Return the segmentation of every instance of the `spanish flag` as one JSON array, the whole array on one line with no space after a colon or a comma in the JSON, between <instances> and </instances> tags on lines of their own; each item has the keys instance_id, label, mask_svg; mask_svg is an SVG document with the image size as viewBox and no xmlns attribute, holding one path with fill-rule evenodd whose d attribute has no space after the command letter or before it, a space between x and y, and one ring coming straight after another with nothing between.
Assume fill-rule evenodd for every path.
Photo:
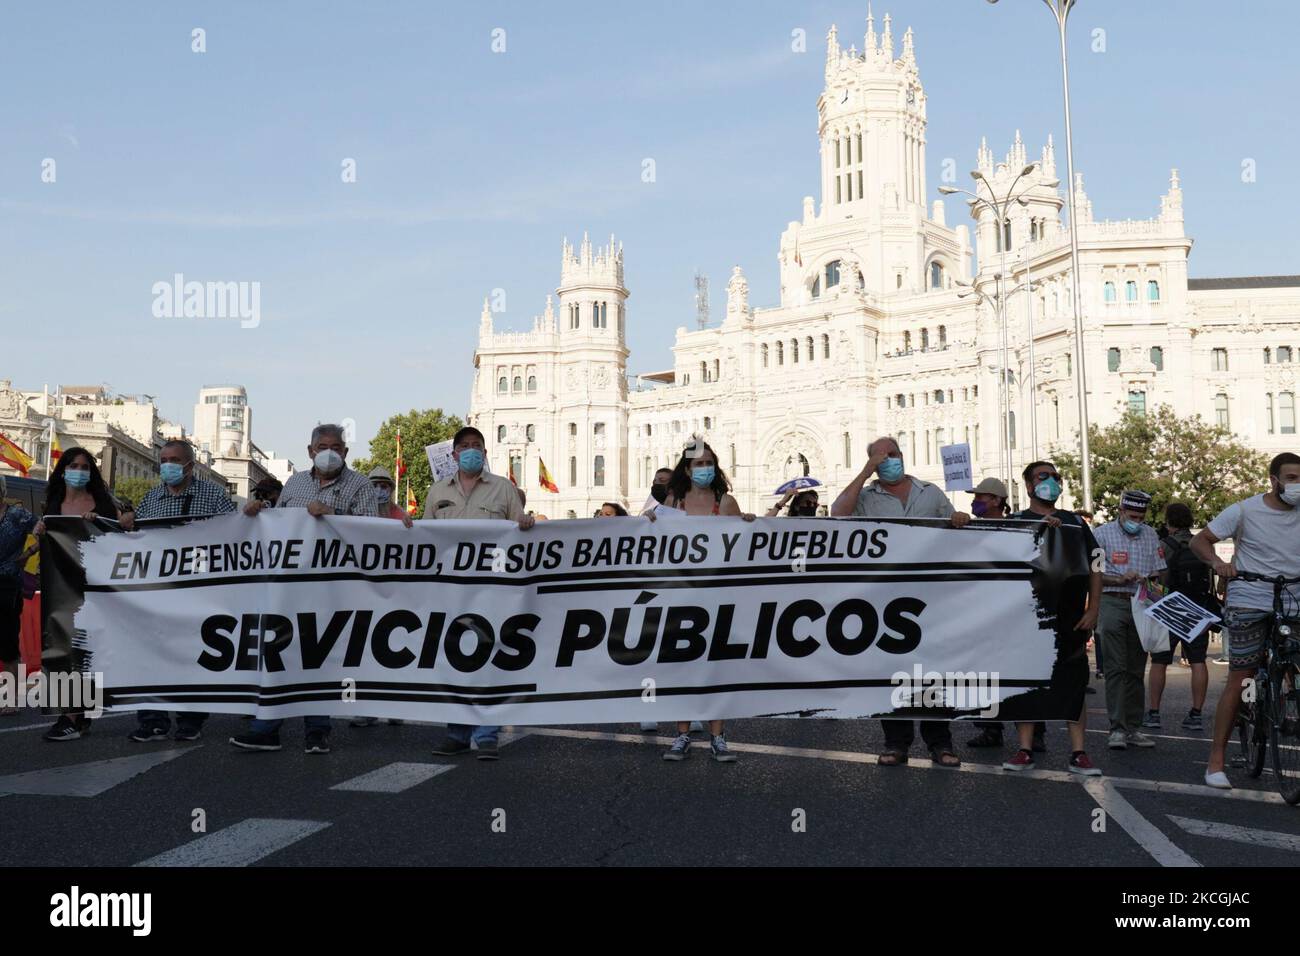
<instances>
[{"instance_id":1,"label":"spanish flag","mask_svg":"<svg viewBox=\"0 0 1300 956\"><path fill-rule=\"evenodd\" d=\"M409 480L408 478L407 485L406 508L407 513L413 516L417 514L418 510L418 503L416 497L411 489Z\"/></svg>"},{"instance_id":2,"label":"spanish flag","mask_svg":"<svg viewBox=\"0 0 1300 956\"><path fill-rule=\"evenodd\" d=\"M541 487L553 493L558 493L558 488L551 477L544 463L539 456L539 483Z\"/></svg>"},{"instance_id":3,"label":"spanish flag","mask_svg":"<svg viewBox=\"0 0 1300 956\"><path fill-rule=\"evenodd\" d=\"M394 478L397 482L407 473L407 467L402 458L401 434L399 429L396 436L396 453L394 471Z\"/></svg>"},{"instance_id":4,"label":"spanish flag","mask_svg":"<svg viewBox=\"0 0 1300 956\"><path fill-rule=\"evenodd\" d=\"M29 469L35 460L19 446L2 433L0 433L0 461L13 467L24 477L29 477Z\"/></svg>"},{"instance_id":5,"label":"spanish flag","mask_svg":"<svg viewBox=\"0 0 1300 956\"><path fill-rule=\"evenodd\" d=\"M52 424L51 429L49 460L50 472L52 472L60 459L62 454L61 446L58 440L57 433Z\"/></svg>"}]
</instances>

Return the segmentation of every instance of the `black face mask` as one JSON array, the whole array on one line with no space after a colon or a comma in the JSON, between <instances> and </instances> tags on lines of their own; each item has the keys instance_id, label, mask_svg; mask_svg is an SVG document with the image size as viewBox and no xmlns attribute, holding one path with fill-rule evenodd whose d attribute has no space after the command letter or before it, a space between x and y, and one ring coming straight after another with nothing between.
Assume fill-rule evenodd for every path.
<instances>
[{"instance_id":1,"label":"black face mask","mask_svg":"<svg viewBox=\"0 0 1300 956\"><path fill-rule=\"evenodd\" d=\"M804 505L795 510L797 515L804 516L815 516L817 511L817 505Z\"/></svg>"},{"instance_id":2,"label":"black face mask","mask_svg":"<svg viewBox=\"0 0 1300 956\"><path fill-rule=\"evenodd\" d=\"M667 485L657 484L653 484L650 490L650 494L653 499L660 504L663 504L666 500L669 490Z\"/></svg>"}]
</instances>

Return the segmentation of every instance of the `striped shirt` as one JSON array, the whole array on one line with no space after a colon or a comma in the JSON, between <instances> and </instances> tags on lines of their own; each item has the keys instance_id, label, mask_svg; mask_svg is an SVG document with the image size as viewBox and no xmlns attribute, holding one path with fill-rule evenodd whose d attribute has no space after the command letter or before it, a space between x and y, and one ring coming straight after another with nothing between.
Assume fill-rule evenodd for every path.
<instances>
[{"instance_id":1,"label":"striped shirt","mask_svg":"<svg viewBox=\"0 0 1300 956\"><path fill-rule=\"evenodd\" d=\"M232 512L236 509L225 489L210 481L193 477L184 492L174 493L162 482L144 494L136 510L136 519L190 516L195 517L205 517Z\"/></svg>"},{"instance_id":2,"label":"striped shirt","mask_svg":"<svg viewBox=\"0 0 1300 956\"><path fill-rule=\"evenodd\" d=\"M324 482L310 469L294 473L285 484L276 506L280 508L293 507L305 507L314 500L330 506L337 515L379 516L378 501L373 485L365 476L345 466L337 476Z\"/></svg>"},{"instance_id":3,"label":"striped shirt","mask_svg":"<svg viewBox=\"0 0 1300 956\"><path fill-rule=\"evenodd\" d=\"M1105 552L1106 558L1103 574L1121 576L1129 572L1136 572L1143 577L1147 577L1166 568L1166 563L1160 552L1160 540L1154 529L1143 523L1137 535L1130 535L1123 530L1119 521L1115 520L1100 526L1094 533L1097 543ZM1103 593L1132 595L1137 593L1139 585L1137 581L1125 584L1104 586Z\"/></svg>"},{"instance_id":4,"label":"striped shirt","mask_svg":"<svg viewBox=\"0 0 1300 956\"><path fill-rule=\"evenodd\" d=\"M876 518L897 517L949 518L954 514L953 506L945 494L935 485L907 476L904 480L911 483L906 503L883 487L877 478L861 490L852 515L858 517Z\"/></svg>"}]
</instances>

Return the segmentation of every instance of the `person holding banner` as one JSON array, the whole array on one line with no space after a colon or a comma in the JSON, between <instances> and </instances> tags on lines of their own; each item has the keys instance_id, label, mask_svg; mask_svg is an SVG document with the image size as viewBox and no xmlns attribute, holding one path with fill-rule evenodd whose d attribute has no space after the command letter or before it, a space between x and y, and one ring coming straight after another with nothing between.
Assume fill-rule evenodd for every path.
<instances>
[{"instance_id":1,"label":"person holding banner","mask_svg":"<svg viewBox=\"0 0 1300 956\"><path fill-rule=\"evenodd\" d=\"M669 491L663 506L678 509L691 516L738 516L753 522L755 515L742 512L736 500L729 492L731 486L719 464L713 449L699 438L684 449L668 484ZM708 721L711 756L718 762L736 762L737 756L728 749L723 719L712 719ZM662 758L667 761L680 761L688 758L692 741L690 734L692 721L677 721L678 736Z\"/></svg>"},{"instance_id":2,"label":"person holding banner","mask_svg":"<svg viewBox=\"0 0 1300 956\"><path fill-rule=\"evenodd\" d=\"M1164 523L1168 534L1161 539L1161 552L1167 566L1167 583L1170 591L1182 594L1198 605L1217 615L1220 609L1214 593L1214 577L1209 567L1190 550L1193 516L1189 505L1172 501L1166 506ZM1148 710L1142 726L1157 729L1161 727L1160 708L1168 667L1173 661L1174 650L1181 642L1183 653L1191 668L1192 705L1181 725L1184 730L1199 731L1203 730L1202 711L1208 690L1208 668L1206 662L1209 638L1209 627L1191 641L1171 633L1171 647L1164 652L1152 652L1148 683Z\"/></svg>"},{"instance_id":3,"label":"person holding banner","mask_svg":"<svg viewBox=\"0 0 1300 956\"><path fill-rule=\"evenodd\" d=\"M79 517L91 522L100 517L115 521L122 517L117 503L109 491L92 453L80 446L69 448L63 453L48 480L44 513L46 517L57 515ZM65 710L44 737L51 742L74 740L90 733L91 722L82 711ZM55 664L46 663L48 670L75 670L75 649L68 649L68 654L59 658ZM45 533L45 523L41 520L33 530L38 535Z\"/></svg>"},{"instance_id":4,"label":"person holding banner","mask_svg":"<svg viewBox=\"0 0 1300 956\"><path fill-rule=\"evenodd\" d=\"M936 486L906 474L905 463L896 439L886 436L877 439L868 446L868 460L862 470L832 504L831 515L835 517L852 516L872 518L905 517L947 519L953 527L960 528L969 523L971 515L955 511L945 493ZM881 721L886 747L879 756L878 766L892 766L906 764L915 732L913 720L885 719ZM922 738L935 765L956 768L961 762L954 749L949 722L945 720L922 720L920 724ZM869 485L865 484L873 474L877 476Z\"/></svg>"},{"instance_id":5,"label":"person holding banner","mask_svg":"<svg viewBox=\"0 0 1300 956\"><path fill-rule=\"evenodd\" d=\"M304 508L314 517L337 514L376 517L379 513L375 491L367 478L346 466L347 449L343 428L335 424L320 424L313 429L307 450L313 467L293 474L286 483L275 508ZM267 720L256 718L249 724L249 733L232 737L228 741L237 748L250 751L280 751L279 731L284 719ZM329 754L331 721L328 715L304 716L306 734L304 752L308 754ZM244 507L245 515L255 516L270 505L267 500L253 499Z\"/></svg>"},{"instance_id":6,"label":"person holding banner","mask_svg":"<svg viewBox=\"0 0 1300 956\"><path fill-rule=\"evenodd\" d=\"M1269 491L1230 505L1192 539L1191 550L1220 576L1229 580L1223 618L1228 637L1229 673L1215 714L1212 743L1205 773L1205 784L1220 789L1232 789L1224 770L1227 744L1234 727L1245 680L1253 678L1263 660L1265 635L1269 633L1273 607L1273 585L1263 582L1235 580L1238 570L1269 576L1300 577L1300 455L1285 452L1274 457L1269 466ZM1214 551L1215 543L1231 538L1235 547L1232 564L1222 561ZM1288 592L1295 600L1297 588Z\"/></svg>"},{"instance_id":7,"label":"person holding banner","mask_svg":"<svg viewBox=\"0 0 1300 956\"><path fill-rule=\"evenodd\" d=\"M6 499L7 488L4 475L0 475L0 658L5 672L16 676L20 657L20 636L23 596L21 583L22 565L26 558L24 546L28 535L36 526L38 518L17 504L10 504ZM11 716L18 713L18 707L0 707L0 716Z\"/></svg>"},{"instance_id":8,"label":"person holding banner","mask_svg":"<svg viewBox=\"0 0 1300 956\"><path fill-rule=\"evenodd\" d=\"M816 490L810 490L799 491L793 490L787 493L767 511L766 517L775 517L779 515L782 508L790 503L785 517L813 517L817 515L819 503L819 496Z\"/></svg>"},{"instance_id":9,"label":"person holding banner","mask_svg":"<svg viewBox=\"0 0 1300 956\"><path fill-rule=\"evenodd\" d=\"M135 521L162 518L204 518L235 512L235 506L224 488L194 475L194 447L184 440L171 440L164 443L160 452L160 475L162 482L144 494L135 512L126 512L122 518L123 529L133 530ZM142 710L137 713L138 726L127 738L135 742L166 741L173 721L167 711ZM183 713L177 712L174 740L189 741L199 739L203 725L209 714L197 712Z\"/></svg>"},{"instance_id":10,"label":"person holding banner","mask_svg":"<svg viewBox=\"0 0 1300 956\"><path fill-rule=\"evenodd\" d=\"M521 532L534 527L535 518L525 513L519 492L510 480L486 472L485 439L481 432L472 426L464 426L453 436L452 449L457 466L456 473L429 486L424 519L503 519L517 522ZM446 738L432 751L437 755L456 756L470 752L472 739L478 760L495 761L499 758L498 742L501 726L448 724Z\"/></svg>"},{"instance_id":11,"label":"person holding banner","mask_svg":"<svg viewBox=\"0 0 1300 956\"><path fill-rule=\"evenodd\" d=\"M1069 772L1085 776L1096 776L1102 774L1086 753L1086 691L1089 680L1087 645L1090 633L1096 627L1102 605L1103 578L1097 559L1100 547L1087 523L1073 512L1058 510L1055 505L1062 492L1061 476L1053 463L1040 461L1027 466L1021 474L1029 502L1028 508L1012 515L1016 519L1042 522L1056 529L1066 526L1077 529L1077 533L1055 532L1064 535L1065 546L1074 548L1072 566L1089 569L1087 574L1074 574L1061 583L1056 610L1058 653L1051 684L1062 689L1066 713L1078 713L1078 719L1067 722L1071 751L1066 765ZM1032 770L1035 764L1033 754L1046 748L1039 746L1045 733L1045 723L1016 722L1020 749L1001 766L1008 771Z\"/></svg>"},{"instance_id":12,"label":"person holding banner","mask_svg":"<svg viewBox=\"0 0 1300 956\"><path fill-rule=\"evenodd\" d=\"M1118 517L1095 530L1095 538L1105 553L1100 629L1105 661L1105 695L1110 725L1107 747L1121 751L1129 746L1152 749L1156 742L1140 730L1143 718L1144 684L1147 655L1141 643L1134 617L1133 602L1141 583L1148 578L1164 579L1165 562L1160 553L1160 541L1153 528L1144 523L1152 496L1139 490L1128 490L1122 494Z\"/></svg>"}]
</instances>

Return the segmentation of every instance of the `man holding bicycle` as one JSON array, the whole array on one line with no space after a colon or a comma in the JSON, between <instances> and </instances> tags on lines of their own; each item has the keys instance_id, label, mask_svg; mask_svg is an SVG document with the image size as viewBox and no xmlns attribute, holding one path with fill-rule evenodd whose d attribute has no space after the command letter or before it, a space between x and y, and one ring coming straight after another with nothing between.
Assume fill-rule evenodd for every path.
<instances>
[{"instance_id":1,"label":"man holding bicycle","mask_svg":"<svg viewBox=\"0 0 1300 956\"><path fill-rule=\"evenodd\" d=\"M1269 492L1230 505L1190 542L1192 551L1229 582L1224 612L1224 625L1228 640L1229 675L1215 715L1213 738L1205 776L1206 784L1223 790L1232 787L1224 771L1226 747L1235 725L1245 679L1252 678L1263 661L1265 640L1271 632L1274 604L1273 584L1261 581L1232 580L1241 571L1271 577L1300 577L1300 477L1300 455L1283 452L1269 463ZM1221 561L1214 552L1214 543L1232 538L1235 550L1232 564Z\"/></svg>"}]
</instances>

